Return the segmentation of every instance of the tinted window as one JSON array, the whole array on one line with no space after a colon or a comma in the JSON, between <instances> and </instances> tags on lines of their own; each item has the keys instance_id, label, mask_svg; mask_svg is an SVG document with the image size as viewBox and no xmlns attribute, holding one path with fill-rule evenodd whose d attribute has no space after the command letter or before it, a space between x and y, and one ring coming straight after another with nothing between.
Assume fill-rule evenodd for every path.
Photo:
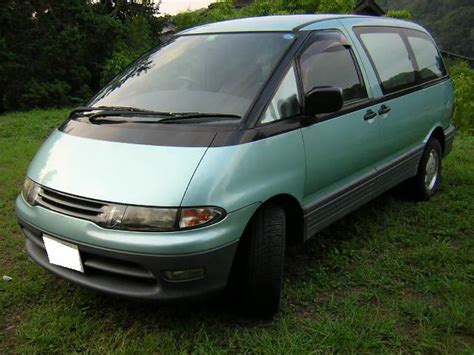
<instances>
[{"instance_id":1,"label":"tinted window","mask_svg":"<svg viewBox=\"0 0 474 355\"><path fill-rule=\"evenodd\" d=\"M298 98L298 91L295 71L293 66L291 67L274 96L263 117L260 123L266 123L296 116L300 113L300 106Z\"/></svg>"},{"instance_id":2,"label":"tinted window","mask_svg":"<svg viewBox=\"0 0 474 355\"><path fill-rule=\"evenodd\" d=\"M294 34L274 33L247 33L245 34L229 34L197 35L177 37L168 44L153 51L138 60L115 79L88 104L95 106L130 106L143 109L168 112L213 112L233 114L243 116L283 55L294 40Z\"/></svg>"},{"instance_id":3,"label":"tinted window","mask_svg":"<svg viewBox=\"0 0 474 355\"><path fill-rule=\"evenodd\" d=\"M400 33L397 29L372 28L370 29L357 29L356 31L364 46L367 53L374 65L383 89L384 93L391 93L411 86L416 83L416 73L407 48Z\"/></svg>"},{"instance_id":4,"label":"tinted window","mask_svg":"<svg viewBox=\"0 0 474 355\"><path fill-rule=\"evenodd\" d=\"M344 101L349 102L365 98L367 98L367 93L365 88L362 83L359 73L356 66L350 49L345 47L341 42L342 35L329 33L314 34L314 41L305 51L300 59L302 80L305 93L307 93L316 87L329 86L341 88L343 91Z\"/></svg>"},{"instance_id":5,"label":"tinted window","mask_svg":"<svg viewBox=\"0 0 474 355\"><path fill-rule=\"evenodd\" d=\"M418 31L406 30L406 35L415 55L415 58L419 68L419 75L422 81L426 81L442 77L446 74L446 70L440 54L430 37L424 33Z\"/></svg>"}]
</instances>

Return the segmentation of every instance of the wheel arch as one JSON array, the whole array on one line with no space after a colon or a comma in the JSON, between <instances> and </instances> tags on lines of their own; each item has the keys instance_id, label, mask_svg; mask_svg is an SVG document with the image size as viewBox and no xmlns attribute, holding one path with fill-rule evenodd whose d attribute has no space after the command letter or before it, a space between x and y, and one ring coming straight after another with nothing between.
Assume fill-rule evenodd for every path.
<instances>
[{"instance_id":1,"label":"wheel arch","mask_svg":"<svg viewBox=\"0 0 474 355\"><path fill-rule=\"evenodd\" d=\"M289 194L279 194L265 200L255 211L247 223L241 238L240 240L244 245L249 235L248 230L256 215L260 209L269 204L275 204L280 206L285 210L286 226L286 245L292 246L304 243L304 212L298 199Z\"/></svg>"},{"instance_id":2,"label":"wheel arch","mask_svg":"<svg viewBox=\"0 0 474 355\"><path fill-rule=\"evenodd\" d=\"M444 156L446 144L446 136L445 138L444 130L439 126L438 126L433 129L426 142L434 138L438 140L440 142L442 150L442 153Z\"/></svg>"},{"instance_id":3,"label":"wheel arch","mask_svg":"<svg viewBox=\"0 0 474 355\"><path fill-rule=\"evenodd\" d=\"M249 219L239 240L238 248L234 257L232 268L229 278L228 284L231 291L240 292L235 287L241 283L245 268L246 268L248 255L247 254L251 236L250 228L257 214L260 210L269 204L275 204L283 207L285 214L286 224L286 245L291 246L300 244L304 242L304 216L302 207L297 198L289 194L278 194L262 202Z\"/></svg>"},{"instance_id":4,"label":"wheel arch","mask_svg":"<svg viewBox=\"0 0 474 355\"><path fill-rule=\"evenodd\" d=\"M298 200L294 197L290 195L286 194L280 194L273 197L267 200L264 204L270 203L279 205L283 208L285 212L286 224L286 241L287 245L294 245L301 244L304 240L304 215L303 210Z\"/></svg>"}]
</instances>

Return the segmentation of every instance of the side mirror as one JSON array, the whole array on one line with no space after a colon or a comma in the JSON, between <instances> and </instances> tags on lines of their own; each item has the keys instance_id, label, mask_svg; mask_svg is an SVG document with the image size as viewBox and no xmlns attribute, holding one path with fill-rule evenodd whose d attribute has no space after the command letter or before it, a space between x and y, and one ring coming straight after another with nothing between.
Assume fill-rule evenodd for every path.
<instances>
[{"instance_id":1,"label":"side mirror","mask_svg":"<svg viewBox=\"0 0 474 355\"><path fill-rule=\"evenodd\" d=\"M341 88L331 87L315 87L306 95L305 104L305 113L310 116L314 116L319 114L323 114L332 113L339 111L343 106L344 101L343 98L343 92Z\"/></svg>"}]
</instances>

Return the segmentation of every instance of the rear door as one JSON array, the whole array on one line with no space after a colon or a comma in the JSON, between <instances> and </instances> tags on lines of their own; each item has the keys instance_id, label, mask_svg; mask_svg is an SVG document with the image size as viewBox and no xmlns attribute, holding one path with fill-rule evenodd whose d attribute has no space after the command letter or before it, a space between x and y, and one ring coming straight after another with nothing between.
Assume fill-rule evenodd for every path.
<instances>
[{"instance_id":1,"label":"rear door","mask_svg":"<svg viewBox=\"0 0 474 355\"><path fill-rule=\"evenodd\" d=\"M401 154L416 142L416 138L420 133L420 127L415 124L421 112L416 96L405 95L408 89L416 85L417 79L416 74L417 70L416 63L403 35L402 29L391 27L358 27L354 29L371 63L377 77L381 90L378 110L384 143L382 147L388 160Z\"/></svg>"},{"instance_id":2,"label":"rear door","mask_svg":"<svg viewBox=\"0 0 474 355\"><path fill-rule=\"evenodd\" d=\"M382 148L389 162L421 146L435 124L436 120L445 109L444 94L442 90L435 90L423 85L447 75L442 59L432 41L424 32L394 27L372 26L374 27L355 27L354 31L362 45L376 75L381 92L376 96L380 104L378 110L383 142Z\"/></svg>"}]
</instances>

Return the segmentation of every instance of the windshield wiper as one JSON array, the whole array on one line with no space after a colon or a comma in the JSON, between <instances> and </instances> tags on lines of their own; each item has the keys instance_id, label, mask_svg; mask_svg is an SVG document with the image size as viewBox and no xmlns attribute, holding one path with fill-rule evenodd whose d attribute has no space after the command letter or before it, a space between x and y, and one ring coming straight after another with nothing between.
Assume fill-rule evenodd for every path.
<instances>
[{"instance_id":1,"label":"windshield wiper","mask_svg":"<svg viewBox=\"0 0 474 355\"><path fill-rule=\"evenodd\" d=\"M124 116L120 115L121 116L115 115L106 116L104 115L93 115L89 118L89 122L93 124L123 124L127 123L146 124L156 124L161 123L162 120L158 120L154 119L149 120L125 119L124 120ZM136 117L136 115L131 115L128 117Z\"/></svg>"},{"instance_id":2,"label":"windshield wiper","mask_svg":"<svg viewBox=\"0 0 474 355\"><path fill-rule=\"evenodd\" d=\"M135 110L131 111L115 110L107 111L109 110L104 110L87 116L89 120L89 122L94 123L101 121L101 122L106 123L113 121L116 123L123 123L129 122L134 123L157 123L161 120L138 120L130 119L126 120L122 119L123 122L120 122L120 120L111 120L110 117L154 117L152 118L161 117L175 117L172 113L167 112L149 111L141 111Z\"/></svg>"},{"instance_id":3,"label":"windshield wiper","mask_svg":"<svg viewBox=\"0 0 474 355\"><path fill-rule=\"evenodd\" d=\"M105 111L89 116L89 122L95 124L112 124L133 123L146 124L169 123L179 122L182 120L189 120L199 118L206 118L221 117L235 119L240 119L241 117L237 115L220 113L195 113L182 115L181 114L162 112L144 112L112 111ZM147 120L139 119L141 120L131 119L124 119L124 117L136 117L138 116L143 117L170 116L159 120L153 119Z\"/></svg>"},{"instance_id":4,"label":"windshield wiper","mask_svg":"<svg viewBox=\"0 0 474 355\"><path fill-rule=\"evenodd\" d=\"M75 109L70 115L71 119L81 114L82 117L86 117L90 123L96 124L113 124L128 123L132 122L137 123L156 123L156 120L141 120L123 119L123 117L154 117L152 118L161 117L172 117L174 114L167 112L161 112L130 107L120 107L116 106L112 107L98 106L100 107L88 107ZM118 119L112 118L114 117L121 117Z\"/></svg>"},{"instance_id":5,"label":"windshield wiper","mask_svg":"<svg viewBox=\"0 0 474 355\"><path fill-rule=\"evenodd\" d=\"M167 116L171 116L172 114L168 112L160 112L138 108L133 107L111 106L100 106L96 107L79 107L75 109L70 113L69 118L72 118L80 114L84 115L86 113L92 113L86 116L90 118L93 117L129 115L131 114L138 115L152 115Z\"/></svg>"},{"instance_id":6,"label":"windshield wiper","mask_svg":"<svg viewBox=\"0 0 474 355\"><path fill-rule=\"evenodd\" d=\"M219 113L211 113L191 112L185 112L181 113L172 113L172 117L166 118L163 119L158 122L163 123L171 123L175 121L179 121L184 120L200 118L224 118L237 119L241 119L241 116L233 114Z\"/></svg>"},{"instance_id":7,"label":"windshield wiper","mask_svg":"<svg viewBox=\"0 0 474 355\"><path fill-rule=\"evenodd\" d=\"M73 110L70 115L70 119L80 114L88 118L89 122L95 124L112 124L135 123L145 124L170 123L177 121L200 118L214 118L218 117L234 119L240 119L242 117L234 114L218 113L184 112L162 112L142 109L131 107L120 107L116 106L110 107L101 106L97 107L84 107ZM165 117L159 120L153 119L147 120L125 119L123 117L148 117L152 118L161 117ZM85 116L84 113L91 113Z\"/></svg>"}]
</instances>

